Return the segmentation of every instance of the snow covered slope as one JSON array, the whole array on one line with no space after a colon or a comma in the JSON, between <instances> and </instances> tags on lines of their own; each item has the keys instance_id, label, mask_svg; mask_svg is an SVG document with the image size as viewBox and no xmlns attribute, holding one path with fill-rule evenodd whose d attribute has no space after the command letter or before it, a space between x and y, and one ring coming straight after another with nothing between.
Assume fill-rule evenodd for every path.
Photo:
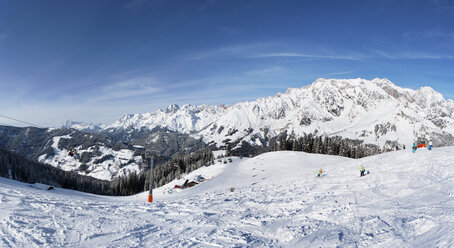
<instances>
[{"instance_id":1,"label":"snow covered slope","mask_svg":"<svg viewBox=\"0 0 454 248\"><path fill-rule=\"evenodd\" d=\"M43 154L38 157L38 162L48 164L66 171L75 171L82 175L86 175L105 180L111 180L116 177L120 176L124 176L132 172L139 173L142 169L142 160L141 156L134 156L135 152L134 150L126 149L119 149L115 150L101 143L98 143L85 148L81 145L73 147L77 152L74 156L68 156L69 150L59 145L61 139L65 139L69 140L73 137L70 134L62 136L54 136L49 144L52 150L51 154Z\"/></svg>"},{"instance_id":2,"label":"snow covered slope","mask_svg":"<svg viewBox=\"0 0 454 248\"><path fill-rule=\"evenodd\" d=\"M249 159L234 159L233 163L212 165L186 176L190 179L198 174L210 179L192 188L178 191L173 190L173 184L182 182L185 178L154 190L155 202L151 204L146 203L146 193L127 197L104 197L60 189L50 191L0 178L0 247L454 247L454 174L452 157L454 147L446 147L430 151L419 148L415 154L408 150L383 154L356 160L341 157L293 152L278 152L268 153ZM370 174L359 178L359 168L363 163ZM319 168L323 168L327 173L321 178L314 177Z\"/></svg>"},{"instance_id":3,"label":"snow covered slope","mask_svg":"<svg viewBox=\"0 0 454 248\"><path fill-rule=\"evenodd\" d=\"M383 146L388 140L410 145L418 138L431 139L435 145L454 145L454 102L450 100L445 100L441 94L428 87L415 90L402 88L395 85L387 79L375 79L370 81L362 79L318 79L310 85L297 89L288 89L285 94L280 93L273 97L261 98L251 102L244 102L229 106L222 105L214 106L170 105L165 111L159 110L152 113L125 115L106 129L140 130L142 128L152 129L156 127L161 127L182 133L191 134L195 137L201 137L208 143L213 141L218 145L222 145L222 141L228 139L232 141L245 140L251 144L262 145L266 137L272 137L286 130L289 134L293 132L298 136L305 134L314 133L318 135L340 136L352 139L361 139L368 143Z\"/></svg>"}]
</instances>

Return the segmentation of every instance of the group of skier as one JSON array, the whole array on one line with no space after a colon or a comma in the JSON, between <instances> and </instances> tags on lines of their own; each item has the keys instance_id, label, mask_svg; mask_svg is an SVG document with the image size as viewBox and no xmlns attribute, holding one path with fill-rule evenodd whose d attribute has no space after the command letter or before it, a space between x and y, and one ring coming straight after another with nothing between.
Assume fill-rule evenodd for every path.
<instances>
[{"instance_id":1,"label":"group of skier","mask_svg":"<svg viewBox=\"0 0 454 248\"><path fill-rule=\"evenodd\" d=\"M415 153L416 151L419 147L420 146L415 143L417 142L414 142L412 148L412 152ZM404 144L401 146L398 145L400 144L396 144L395 149L397 151L401 149L404 149L405 151L405 144ZM431 140L429 141L428 150L432 150L433 145ZM426 147L425 143L424 145L423 143L423 147Z\"/></svg>"},{"instance_id":2,"label":"group of skier","mask_svg":"<svg viewBox=\"0 0 454 248\"><path fill-rule=\"evenodd\" d=\"M415 153L418 148L419 147L415 144L417 143L413 143L412 152ZM429 142L428 150L432 150L433 144L431 140Z\"/></svg>"},{"instance_id":3,"label":"group of skier","mask_svg":"<svg viewBox=\"0 0 454 248\"><path fill-rule=\"evenodd\" d=\"M364 176L366 175L366 171L363 164L362 166L361 164L360 173L360 177ZM417 143L413 143L412 152L415 153L415 152L418 148L416 144ZM323 169L320 169L317 174L317 177L321 177L323 172ZM432 150L432 146L433 146L431 139L429 142L428 150ZM396 147L396 151L399 150L399 146L397 144ZM405 145L403 145L402 148L405 149Z\"/></svg>"},{"instance_id":4,"label":"group of skier","mask_svg":"<svg viewBox=\"0 0 454 248\"><path fill-rule=\"evenodd\" d=\"M397 143L396 147L396 151L400 150L399 149L399 145ZM405 151L406 147L404 143L402 146L402 150L403 148Z\"/></svg>"},{"instance_id":5,"label":"group of skier","mask_svg":"<svg viewBox=\"0 0 454 248\"><path fill-rule=\"evenodd\" d=\"M361 165L360 172L360 177L364 176L366 175L366 171L364 165ZM323 169L320 169L318 172L317 177L321 177L323 172Z\"/></svg>"}]
</instances>

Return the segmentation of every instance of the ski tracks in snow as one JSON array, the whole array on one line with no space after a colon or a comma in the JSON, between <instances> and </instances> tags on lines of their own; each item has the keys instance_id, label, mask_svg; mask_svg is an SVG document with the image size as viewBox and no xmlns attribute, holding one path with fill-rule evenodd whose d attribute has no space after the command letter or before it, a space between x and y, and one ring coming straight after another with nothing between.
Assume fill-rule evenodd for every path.
<instances>
[{"instance_id":1,"label":"ski tracks in snow","mask_svg":"<svg viewBox=\"0 0 454 248\"><path fill-rule=\"evenodd\" d=\"M436 157L430 154L392 153L361 160L297 153L271 153L230 165L224 174L197 186L156 200L151 204L146 203L145 195L140 195L140 199L135 197L102 197L59 189L52 191L41 190L17 184L17 189L0 180L0 247L322 247L369 247L373 246L392 247L448 247L454 243L451 233L454 229L453 183L449 151ZM359 178L359 162L363 162L371 174ZM328 172L324 177L316 178L315 174L321 166ZM419 160L419 166L411 166L407 161ZM388 161L399 161L405 166L393 165ZM398 160L391 157L398 155Z\"/></svg>"}]
</instances>

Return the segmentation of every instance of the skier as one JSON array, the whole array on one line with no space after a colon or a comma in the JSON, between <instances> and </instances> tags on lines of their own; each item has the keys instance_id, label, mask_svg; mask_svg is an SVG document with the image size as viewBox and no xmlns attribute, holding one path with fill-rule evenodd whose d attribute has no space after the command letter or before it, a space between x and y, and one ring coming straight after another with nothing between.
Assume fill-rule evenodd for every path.
<instances>
[{"instance_id":1,"label":"skier","mask_svg":"<svg viewBox=\"0 0 454 248\"><path fill-rule=\"evenodd\" d=\"M317 177L321 177L321 175L323 171L324 170L320 169L317 175Z\"/></svg>"},{"instance_id":2,"label":"skier","mask_svg":"<svg viewBox=\"0 0 454 248\"><path fill-rule=\"evenodd\" d=\"M192 181L190 183L188 178L183 184L184 185L175 185L174 188L186 189L187 188L192 187L198 184L198 182Z\"/></svg>"},{"instance_id":3,"label":"skier","mask_svg":"<svg viewBox=\"0 0 454 248\"><path fill-rule=\"evenodd\" d=\"M432 141L430 139L429 146L429 150L432 150Z\"/></svg>"},{"instance_id":4,"label":"skier","mask_svg":"<svg viewBox=\"0 0 454 248\"><path fill-rule=\"evenodd\" d=\"M405 151L406 147L405 149L405 144L403 144L403 148Z\"/></svg>"},{"instance_id":5,"label":"skier","mask_svg":"<svg viewBox=\"0 0 454 248\"><path fill-rule=\"evenodd\" d=\"M414 154L417 148L416 143L413 143L412 151Z\"/></svg>"},{"instance_id":6,"label":"skier","mask_svg":"<svg viewBox=\"0 0 454 248\"><path fill-rule=\"evenodd\" d=\"M396 150L397 152L399 148L397 144L396 146Z\"/></svg>"},{"instance_id":7,"label":"skier","mask_svg":"<svg viewBox=\"0 0 454 248\"><path fill-rule=\"evenodd\" d=\"M67 154L72 157L73 157L76 151L73 149Z\"/></svg>"},{"instance_id":8,"label":"skier","mask_svg":"<svg viewBox=\"0 0 454 248\"><path fill-rule=\"evenodd\" d=\"M360 171L361 175L360 173L361 178L363 176L365 176L365 169L363 165L362 164Z\"/></svg>"}]
</instances>

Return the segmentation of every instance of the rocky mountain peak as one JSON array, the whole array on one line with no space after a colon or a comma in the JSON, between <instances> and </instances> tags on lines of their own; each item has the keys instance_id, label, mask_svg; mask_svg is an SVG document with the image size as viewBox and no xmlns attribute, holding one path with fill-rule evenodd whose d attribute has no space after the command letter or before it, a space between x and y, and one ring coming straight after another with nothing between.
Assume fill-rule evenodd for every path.
<instances>
[{"instance_id":1,"label":"rocky mountain peak","mask_svg":"<svg viewBox=\"0 0 454 248\"><path fill-rule=\"evenodd\" d=\"M262 145L266 137L276 135L285 131L297 135L312 134L332 136L337 135L352 139L360 139L367 143L383 145L390 141L395 141L411 143L418 137L424 136L433 137L433 141L439 140L441 144L449 144L454 138L454 104L452 100L445 100L441 94L428 87L423 87L417 90L399 87L386 78L377 78L369 80L359 78L353 79L329 79L319 78L309 85L299 88L288 89L284 94L280 93L273 97L260 98L255 101L238 103L231 106L220 105L216 106L171 105L164 111L124 116L108 128L118 129L138 129L145 128L151 130L156 127L165 128L172 131L185 134L190 134L197 138L202 138L206 143L213 142L218 145L222 145L225 140L238 141L245 141L253 145Z\"/></svg>"}]
</instances>

